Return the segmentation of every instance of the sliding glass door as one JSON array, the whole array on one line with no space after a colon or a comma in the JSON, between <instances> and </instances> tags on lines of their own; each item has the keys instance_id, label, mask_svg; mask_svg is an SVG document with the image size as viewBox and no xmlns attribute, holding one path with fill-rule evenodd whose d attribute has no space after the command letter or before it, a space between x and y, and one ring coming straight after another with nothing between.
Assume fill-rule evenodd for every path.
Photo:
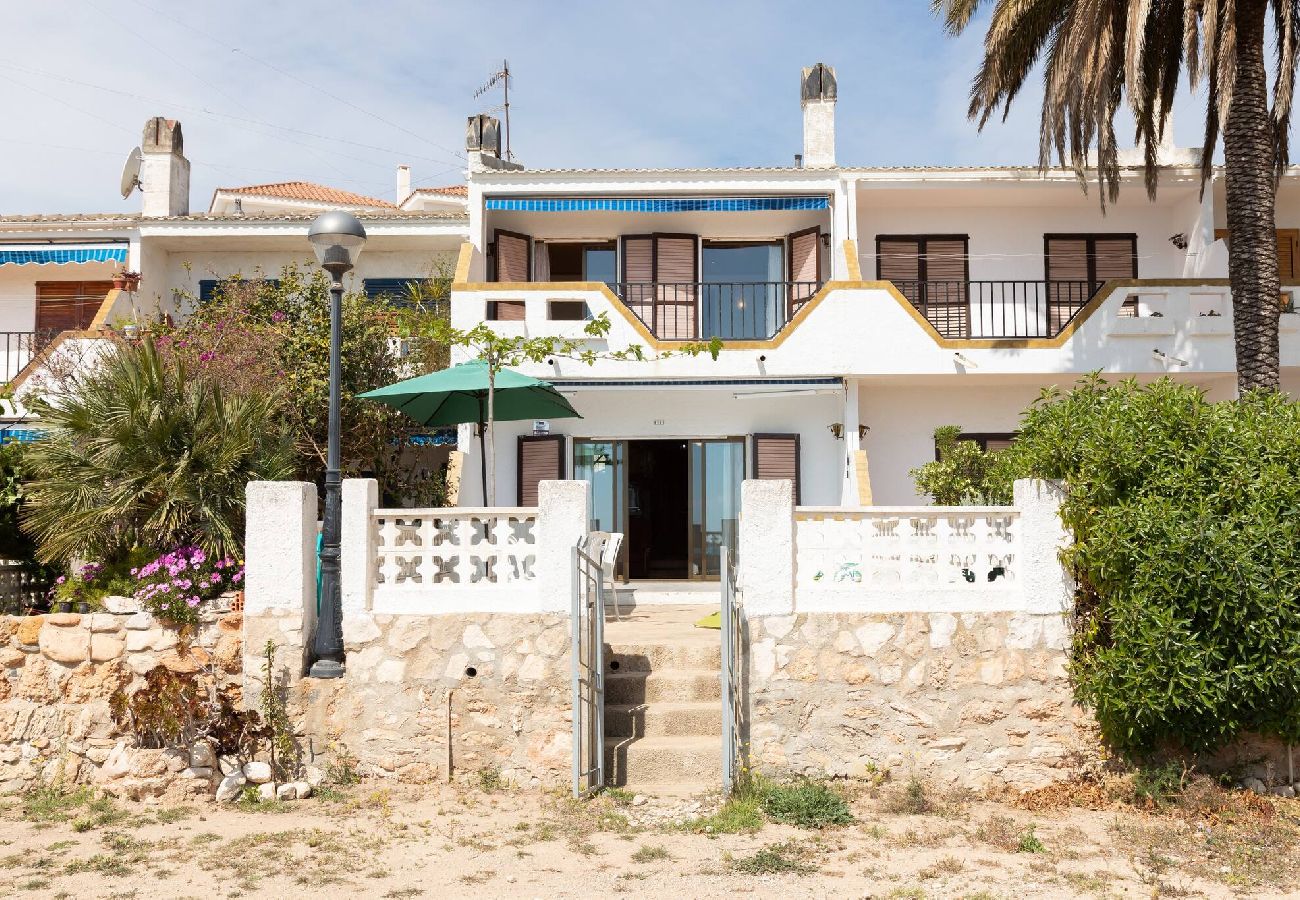
<instances>
[{"instance_id":1,"label":"sliding glass door","mask_svg":"<svg viewBox=\"0 0 1300 900\"><path fill-rule=\"evenodd\" d=\"M626 464L627 444L622 441L574 440L574 479L589 481L591 487L592 509L591 530L626 533L627 468ZM615 571L625 575L621 558Z\"/></svg>"},{"instance_id":2,"label":"sliding glass door","mask_svg":"<svg viewBox=\"0 0 1300 900\"><path fill-rule=\"evenodd\" d=\"M711 581L720 577L720 548L725 545L731 553L735 551L740 501L740 489L744 474L744 440L740 438L690 441L690 547L689 578Z\"/></svg>"}]
</instances>

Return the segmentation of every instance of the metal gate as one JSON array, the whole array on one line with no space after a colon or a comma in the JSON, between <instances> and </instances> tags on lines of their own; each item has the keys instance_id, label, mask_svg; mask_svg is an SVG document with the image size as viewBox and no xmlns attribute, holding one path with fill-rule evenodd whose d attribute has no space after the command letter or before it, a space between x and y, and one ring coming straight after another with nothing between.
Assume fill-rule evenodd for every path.
<instances>
[{"instance_id":1,"label":"metal gate","mask_svg":"<svg viewBox=\"0 0 1300 900\"><path fill-rule=\"evenodd\" d=\"M724 544L720 549L721 587L721 659L722 715L722 769L724 794L731 793L744 768L747 749L745 743L744 649L745 622L742 604L736 589L736 552Z\"/></svg>"},{"instance_id":2,"label":"metal gate","mask_svg":"<svg viewBox=\"0 0 1300 900\"><path fill-rule=\"evenodd\" d=\"M603 666L604 587L599 559L604 547L588 544L584 547L574 547L574 588L571 626L573 750L572 763L573 796L581 797L601 788L605 782L604 743L604 693Z\"/></svg>"}]
</instances>

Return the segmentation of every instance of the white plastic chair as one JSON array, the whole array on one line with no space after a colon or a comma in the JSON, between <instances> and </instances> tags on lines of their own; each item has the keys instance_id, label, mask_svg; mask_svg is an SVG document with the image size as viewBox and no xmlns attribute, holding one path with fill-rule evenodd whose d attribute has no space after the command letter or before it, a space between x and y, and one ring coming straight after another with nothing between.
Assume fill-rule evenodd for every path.
<instances>
[{"instance_id":1,"label":"white plastic chair","mask_svg":"<svg viewBox=\"0 0 1300 900\"><path fill-rule=\"evenodd\" d=\"M617 588L615 584L615 570L620 550L625 536L621 533L604 533L606 539L601 552L600 561L603 585L608 595L612 597L616 619L621 619L621 611L619 605Z\"/></svg>"}]
</instances>

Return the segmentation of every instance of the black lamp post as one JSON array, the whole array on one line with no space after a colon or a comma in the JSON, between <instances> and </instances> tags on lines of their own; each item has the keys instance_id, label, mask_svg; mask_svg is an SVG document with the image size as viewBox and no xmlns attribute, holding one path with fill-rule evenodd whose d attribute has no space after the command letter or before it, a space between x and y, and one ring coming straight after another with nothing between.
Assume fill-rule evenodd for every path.
<instances>
[{"instance_id":1,"label":"black lamp post","mask_svg":"<svg viewBox=\"0 0 1300 900\"><path fill-rule=\"evenodd\" d=\"M330 300L330 359L327 457L325 479L325 505L321 553L321 596L317 623L312 645L313 662L309 671L310 677L335 678L343 676L344 651L341 618L340 557L341 525L340 431L342 276L353 268L366 240L366 234L361 222L351 214L342 210L327 212L317 217L309 228L308 237L322 267L331 275Z\"/></svg>"}]
</instances>

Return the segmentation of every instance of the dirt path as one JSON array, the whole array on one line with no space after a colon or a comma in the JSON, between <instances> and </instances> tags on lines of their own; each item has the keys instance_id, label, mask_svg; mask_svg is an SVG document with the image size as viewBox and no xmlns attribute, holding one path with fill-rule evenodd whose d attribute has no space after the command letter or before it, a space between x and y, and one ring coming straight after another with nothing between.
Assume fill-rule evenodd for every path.
<instances>
[{"instance_id":1,"label":"dirt path","mask_svg":"<svg viewBox=\"0 0 1300 900\"><path fill-rule=\"evenodd\" d=\"M900 790L863 790L851 801L854 823L815 831L770 823L751 833L717 833L745 822L734 808L684 829L672 820L713 812L716 801L688 814L679 800L605 798L581 804L543 794L469 788L393 788L359 785L295 803L242 808L111 803L82 794L14 797L4 803L0 890L5 896L70 898L283 897L590 897L614 893L667 898L792 897L997 898L1204 896L1300 896L1296 839L1300 802L1267 801L1272 812L1225 819L1221 810L1206 823L1196 816L1074 809L1032 812L988 801L936 803L929 814L900 813Z\"/></svg>"}]
</instances>

